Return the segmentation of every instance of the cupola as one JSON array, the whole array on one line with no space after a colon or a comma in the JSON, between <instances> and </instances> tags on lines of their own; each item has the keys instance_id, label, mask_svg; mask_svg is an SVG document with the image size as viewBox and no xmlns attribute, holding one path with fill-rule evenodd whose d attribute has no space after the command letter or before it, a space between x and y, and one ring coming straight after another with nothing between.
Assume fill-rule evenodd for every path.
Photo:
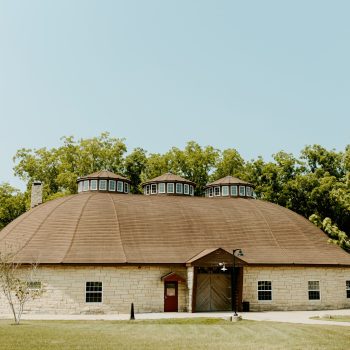
<instances>
[{"instance_id":1,"label":"cupola","mask_svg":"<svg viewBox=\"0 0 350 350\"><path fill-rule=\"evenodd\" d=\"M227 176L206 185L205 188L205 197L233 197L250 198L254 198L254 185L248 182L244 181L232 176Z\"/></svg>"},{"instance_id":2,"label":"cupola","mask_svg":"<svg viewBox=\"0 0 350 350\"><path fill-rule=\"evenodd\" d=\"M89 192L89 191L93 192L97 191L101 192L124 193L126 194L130 192L130 187L131 181L123 176L115 174L109 171L103 170L104 171L99 171L77 179L78 187L78 193Z\"/></svg>"},{"instance_id":3,"label":"cupola","mask_svg":"<svg viewBox=\"0 0 350 350\"><path fill-rule=\"evenodd\" d=\"M145 195L172 195L189 196L193 196L194 194L195 183L184 178L180 176L171 173L167 173L147 181L142 184L143 190Z\"/></svg>"}]
</instances>

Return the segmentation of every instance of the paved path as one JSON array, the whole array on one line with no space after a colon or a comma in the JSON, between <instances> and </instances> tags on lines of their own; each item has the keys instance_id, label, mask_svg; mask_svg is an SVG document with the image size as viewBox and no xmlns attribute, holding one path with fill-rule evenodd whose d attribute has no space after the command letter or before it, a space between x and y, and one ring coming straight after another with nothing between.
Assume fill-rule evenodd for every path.
<instances>
[{"instance_id":1,"label":"paved path","mask_svg":"<svg viewBox=\"0 0 350 350\"><path fill-rule=\"evenodd\" d=\"M253 312L239 313L243 319L250 320L263 321L287 322L292 323L313 324L347 326L350 326L350 322L345 322L327 321L310 319L310 317L326 315L346 315L350 316L350 309L341 309L343 310L303 311L281 311L259 312ZM28 314L24 314L22 319L27 320L128 320L130 316L126 314L88 315L66 315ZM135 315L136 319L160 319L183 318L209 317L218 318L227 318L232 316L232 312L191 313L186 313L180 312L178 313L143 313ZM0 319L10 319L12 315L0 315Z\"/></svg>"}]
</instances>

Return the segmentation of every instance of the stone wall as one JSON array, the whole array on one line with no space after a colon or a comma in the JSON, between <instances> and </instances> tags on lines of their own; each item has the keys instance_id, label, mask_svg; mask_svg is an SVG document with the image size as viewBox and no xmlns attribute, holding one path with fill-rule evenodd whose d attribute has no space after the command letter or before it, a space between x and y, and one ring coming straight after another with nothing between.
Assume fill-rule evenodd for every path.
<instances>
[{"instance_id":1,"label":"stone wall","mask_svg":"<svg viewBox=\"0 0 350 350\"><path fill-rule=\"evenodd\" d=\"M25 308L25 312L29 312L45 314L61 314L130 313L130 306L133 301L135 308L135 312L164 312L164 283L160 278L167 273L174 272L186 279L187 272L185 267L173 266L129 266L107 267L55 266L51 267L41 266L38 271L36 280L41 281L45 290L41 298L28 303ZM103 303L85 303L85 283L90 282L103 282ZM179 311L187 311L188 303L186 282L178 284L178 301ZM11 314L3 295L0 295L0 314Z\"/></svg>"},{"instance_id":2,"label":"stone wall","mask_svg":"<svg viewBox=\"0 0 350 350\"><path fill-rule=\"evenodd\" d=\"M350 298L347 298L346 291L346 280L350 280L350 268L332 267L244 267L243 296L243 301L250 301L250 311L280 310L313 310L350 308ZM257 287L258 281L272 281L272 301L258 301L258 294ZM320 300L308 300L308 281L319 281L320 287Z\"/></svg>"}]
</instances>

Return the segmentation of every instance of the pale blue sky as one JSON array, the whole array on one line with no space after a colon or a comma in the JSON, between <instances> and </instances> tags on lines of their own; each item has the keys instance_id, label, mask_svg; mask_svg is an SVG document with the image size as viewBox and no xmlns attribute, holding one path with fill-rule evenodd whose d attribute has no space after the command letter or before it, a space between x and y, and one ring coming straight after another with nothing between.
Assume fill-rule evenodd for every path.
<instances>
[{"instance_id":1,"label":"pale blue sky","mask_svg":"<svg viewBox=\"0 0 350 350\"><path fill-rule=\"evenodd\" d=\"M307 144L318 143L328 148L343 149L350 141L350 2L333 0L249 1L196 1L192 0L180 1L92 1L82 0L32 1L0 0L0 182L7 181L14 185L24 187L12 175L12 157L20 147L51 147L59 145L61 136L91 137L106 131L117 137L125 137L129 149L140 146L152 152L164 152L173 146L182 147L190 140L224 149L234 146L247 160L261 155L265 158L282 149L297 154Z\"/></svg>"}]
</instances>

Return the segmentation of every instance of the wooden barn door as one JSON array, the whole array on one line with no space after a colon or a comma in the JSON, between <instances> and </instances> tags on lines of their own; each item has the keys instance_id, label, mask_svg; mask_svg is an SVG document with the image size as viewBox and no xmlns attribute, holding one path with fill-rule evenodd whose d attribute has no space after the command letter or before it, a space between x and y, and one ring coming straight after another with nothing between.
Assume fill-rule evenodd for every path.
<instances>
[{"instance_id":1,"label":"wooden barn door","mask_svg":"<svg viewBox=\"0 0 350 350\"><path fill-rule=\"evenodd\" d=\"M217 273L209 268L208 271L201 273L197 273L196 304L196 311L227 311L231 310L231 279L229 273Z\"/></svg>"}]
</instances>

